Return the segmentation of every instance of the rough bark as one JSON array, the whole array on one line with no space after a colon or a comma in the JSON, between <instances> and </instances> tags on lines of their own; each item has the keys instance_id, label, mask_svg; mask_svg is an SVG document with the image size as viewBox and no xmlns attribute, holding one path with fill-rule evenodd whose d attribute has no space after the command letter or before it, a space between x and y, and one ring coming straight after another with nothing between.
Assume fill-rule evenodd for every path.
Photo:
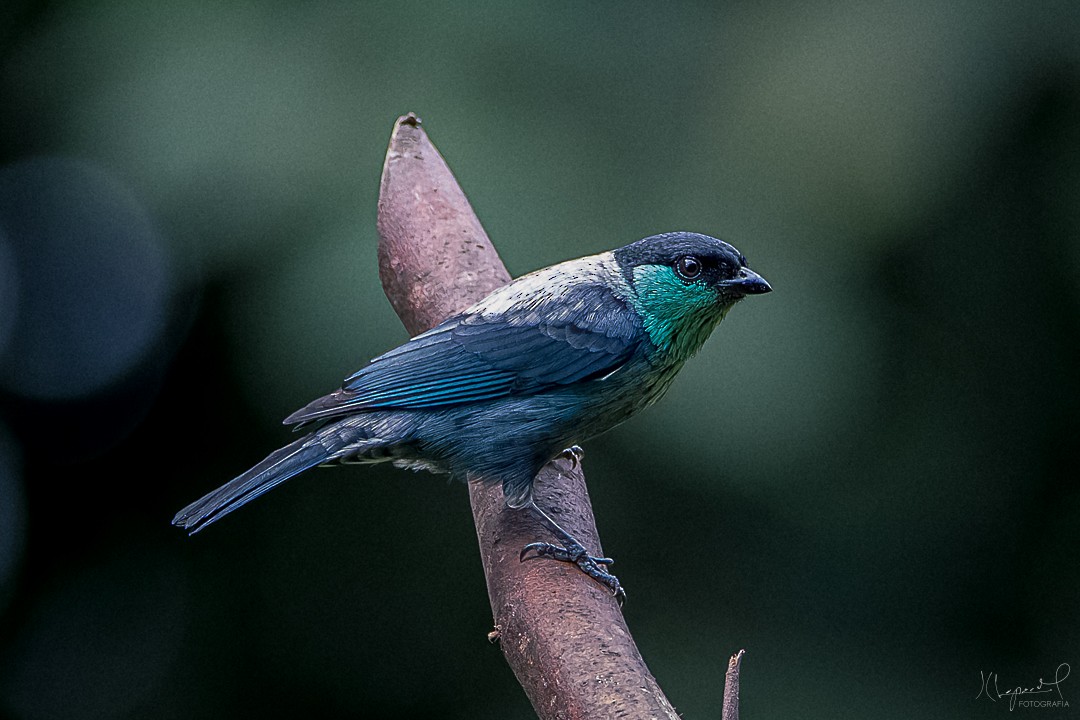
<instances>
[{"instance_id":1,"label":"rough bark","mask_svg":"<svg viewBox=\"0 0 1080 720\"><path fill-rule=\"evenodd\" d=\"M546 559L519 561L519 551L528 542L551 539L547 530L529 513L506 509L500 485L474 481L468 485L495 627L493 635L540 718L678 718L676 712L645 665L613 596L603 587L571 565ZM396 122L383 168L378 209L379 257L380 276L388 298L410 333L417 334L487 295L510 278L459 185L412 113ZM595 555L602 553L582 470L566 461L556 461L543 468L535 483L536 502Z\"/></svg>"},{"instance_id":2,"label":"rough bark","mask_svg":"<svg viewBox=\"0 0 1080 720\"><path fill-rule=\"evenodd\" d=\"M739 720L739 682L741 663L745 650L740 650L729 658L728 668L725 677L725 686L722 709L722 720Z\"/></svg>"}]
</instances>

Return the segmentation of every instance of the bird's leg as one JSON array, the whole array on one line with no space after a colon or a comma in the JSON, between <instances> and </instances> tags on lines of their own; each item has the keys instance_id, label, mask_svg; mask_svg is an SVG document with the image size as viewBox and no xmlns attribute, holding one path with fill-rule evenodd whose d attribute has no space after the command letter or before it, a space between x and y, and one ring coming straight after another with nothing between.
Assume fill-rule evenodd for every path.
<instances>
[{"instance_id":1,"label":"bird's leg","mask_svg":"<svg viewBox=\"0 0 1080 720\"><path fill-rule=\"evenodd\" d=\"M529 551L535 551L537 557L546 556L560 561L574 563L586 574L608 587L620 605L625 601L626 594L617 577L607 571L603 566L610 566L614 561L610 558L590 556L583 545L532 502L526 507L530 509L543 520L562 542L562 546L546 542L536 542L525 545L520 554L520 560L524 560Z\"/></svg>"}]
</instances>

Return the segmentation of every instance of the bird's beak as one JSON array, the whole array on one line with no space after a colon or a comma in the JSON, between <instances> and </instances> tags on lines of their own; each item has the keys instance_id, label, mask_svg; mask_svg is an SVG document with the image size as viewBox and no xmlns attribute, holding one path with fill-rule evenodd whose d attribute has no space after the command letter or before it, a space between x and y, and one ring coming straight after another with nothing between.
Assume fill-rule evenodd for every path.
<instances>
[{"instance_id":1,"label":"bird's beak","mask_svg":"<svg viewBox=\"0 0 1080 720\"><path fill-rule=\"evenodd\" d=\"M770 292L772 289L770 285L765 279L755 272L748 268L742 267L737 277L726 284L730 291L743 295L762 294Z\"/></svg>"}]
</instances>

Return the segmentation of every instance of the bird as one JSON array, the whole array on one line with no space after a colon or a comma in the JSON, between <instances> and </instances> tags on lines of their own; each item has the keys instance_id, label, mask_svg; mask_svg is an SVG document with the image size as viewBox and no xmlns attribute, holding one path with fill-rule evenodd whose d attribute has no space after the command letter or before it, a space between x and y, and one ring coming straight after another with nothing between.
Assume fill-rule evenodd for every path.
<instances>
[{"instance_id":1,"label":"bird","mask_svg":"<svg viewBox=\"0 0 1080 720\"><path fill-rule=\"evenodd\" d=\"M580 443L616 427L662 397L686 361L696 354L734 305L747 296L771 292L770 283L748 267L745 256L728 242L703 234L681 231L650 236L613 250L556 264L514 279L475 304L369 362L335 389L286 417L284 423L306 433L214 491L179 511L172 523L194 534L303 471L322 465L390 463L397 467L501 484L507 509L533 511L560 542L532 542L520 551L572 563L610 590L621 604L627 594L618 579L608 571L613 559L593 556L533 501L532 481L546 463L562 455L577 463L581 457Z\"/></svg>"}]
</instances>

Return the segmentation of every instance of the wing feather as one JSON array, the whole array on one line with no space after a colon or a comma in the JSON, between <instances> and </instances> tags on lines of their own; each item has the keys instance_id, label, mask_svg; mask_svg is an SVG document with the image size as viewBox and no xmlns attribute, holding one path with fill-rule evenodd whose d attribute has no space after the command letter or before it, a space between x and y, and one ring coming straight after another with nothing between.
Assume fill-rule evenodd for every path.
<instances>
[{"instance_id":1,"label":"wing feather","mask_svg":"<svg viewBox=\"0 0 1080 720\"><path fill-rule=\"evenodd\" d=\"M438 408L490 400L503 396L541 393L553 388L608 375L623 365L633 354L643 336L639 316L608 288L599 283L567 288L555 299L524 295L495 314L478 305L376 358L346 380L340 390L319 399L287 418L285 423L300 423L364 410Z\"/></svg>"}]
</instances>

